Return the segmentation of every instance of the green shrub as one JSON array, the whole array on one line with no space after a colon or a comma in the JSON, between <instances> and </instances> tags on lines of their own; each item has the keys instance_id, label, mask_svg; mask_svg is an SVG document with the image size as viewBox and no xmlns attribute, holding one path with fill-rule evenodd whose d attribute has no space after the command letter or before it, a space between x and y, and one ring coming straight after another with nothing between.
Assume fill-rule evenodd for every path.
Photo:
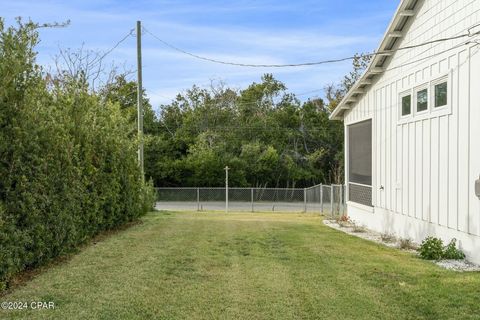
<instances>
[{"instance_id":1,"label":"green shrub","mask_svg":"<svg viewBox=\"0 0 480 320\"><path fill-rule=\"evenodd\" d=\"M422 243L419 249L420 256L424 259L429 260L433 260L448 259L455 260L464 259L465 257L464 253L460 250L456 248L456 238L452 239L448 245L444 247L442 240L434 237L427 237Z\"/></svg>"},{"instance_id":2,"label":"green shrub","mask_svg":"<svg viewBox=\"0 0 480 320\"><path fill-rule=\"evenodd\" d=\"M0 18L0 226L0 291L8 287L8 280L20 271L43 264L58 256L72 251L80 244L102 231L118 227L139 217L151 209L153 201L152 184L143 184L137 160L137 144L131 132L131 122L121 111L118 103L105 102L96 94L90 90L85 79L64 77L50 81L44 76L40 67L36 64L34 47L38 41L36 24L19 22L19 27L5 29Z\"/></svg>"},{"instance_id":3,"label":"green shrub","mask_svg":"<svg viewBox=\"0 0 480 320\"><path fill-rule=\"evenodd\" d=\"M445 259L460 260L465 258L465 255L461 250L457 249L456 244L456 240L455 238L450 241L450 242L444 249L443 254L443 258Z\"/></svg>"},{"instance_id":4,"label":"green shrub","mask_svg":"<svg viewBox=\"0 0 480 320\"><path fill-rule=\"evenodd\" d=\"M150 180L143 186L142 196L143 196L142 202L143 206L142 211L144 212L148 212L153 210L157 199L156 191L154 187L153 182L154 181Z\"/></svg>"},{"instance_id":5,"label":"green shrub","mask_svg":"<svg viewBox=\"0 0 480 320\"><path fill-rule=\"evenodd\" d=\"M439 260L442 258L443 254L443 241L440 239L433 237L427 237L427 238L423 240L418 250L421 258L428 260Z\"/></svg>"}]
</instances>

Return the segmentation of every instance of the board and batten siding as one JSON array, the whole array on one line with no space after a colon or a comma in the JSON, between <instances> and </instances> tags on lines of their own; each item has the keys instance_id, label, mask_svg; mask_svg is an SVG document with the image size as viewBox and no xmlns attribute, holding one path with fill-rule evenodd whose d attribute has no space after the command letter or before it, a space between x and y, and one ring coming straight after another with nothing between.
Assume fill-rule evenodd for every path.
<instances>
[{"instance_id":1,"label":"board and batten siding","mask_svg":"<svg viewBox=\"0 0 480 320\"><path fill-rule=\"evenodd\" d=\"M438 225L468 234L480 236L480 200L475 196L474 185L480 174L480 47L478 43L464 44L468 39L451 40L396 53L383 73L346 115L344 120L346 125L369 119L373 119L373 203L375 208L381 208L391 212ZM425 0L414 19L401 43L402 47L465 33L473 25L480 23L480 0ZM449 107L441 111L431 111L426 115L401 120L399 108L400 94L436 80L447 76L449 89ZM412 111L416 107L412 100Z\"/></svg>"}]
</instances>

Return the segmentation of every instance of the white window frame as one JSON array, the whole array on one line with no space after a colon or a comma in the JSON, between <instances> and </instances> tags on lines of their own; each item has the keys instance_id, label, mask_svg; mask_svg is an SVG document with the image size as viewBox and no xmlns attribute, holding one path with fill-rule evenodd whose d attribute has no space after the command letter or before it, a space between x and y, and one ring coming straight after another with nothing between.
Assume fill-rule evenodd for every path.
<instances>
[{"instance_id":1,"label":"white window frame","mask_svg":"<svg viewBox=\"0 0 480 320\"><path fill-rule=\"evenodd\" d=\"M415 87L413 91L414 93L414 100L413 98L414 103L414 107L413 116L428 114L430 112L431 106L431 92L429 83L428 82L416 87ZM422 111L418 111L418 93L421 91L425 91L423 90L427 90L427 109Z\"/></svg>"},{"instance_id":2,"label":"white window frame","mask_svg":"<svg viewBox=\"0 0 480 320\"><path fill-rule=\"evenodd\" d=\"M448 115L452 114L453 92L453 69L449 71L449 72L431 79L426 82L422 82L412 86L412 88L403 91L398 95L397 114L398 116L397 121L397 125L401 125L407 123ZM443 83L443 82L447 82L447 104L440 107L435 107L435 85ZM424 89L428 89L428 107L426 111L417 112L417 92ZM402 98L410 93L412 100L411 114L408 116L402 116Z\"/></svg>"},{"instance_id":3,"label":"white window frame","mask_svg":"<svg viewBox=\"0 0 480 320\"><path fill-rule=\"evenodd\" d=\"M439 78L431 82L431 90L432 112L435 112L450 108L451 100L451 92L452 94L451 87L451 81L449 81L449 79L448 75L441 78ZM441 106L437 107L435 105L435 87L440 84L441 84L446 82L447 86L447 101L446 105Z\"/></svg>"},{"instance_id":4,"label":"white window frame","mask_svg":"<svg viewBox=\"0 0 480 320\"><path fill-rule=\"evenodd\" d=\"M400 92L399 99L399 109L398 107L399 115L399 119L402 120L407 120L413 116L413 99L412 90L408 90L401 93ZM406 115L403 115L403 98L407 96L410 96L410 113Z\"/></svg>"}]
</instances>

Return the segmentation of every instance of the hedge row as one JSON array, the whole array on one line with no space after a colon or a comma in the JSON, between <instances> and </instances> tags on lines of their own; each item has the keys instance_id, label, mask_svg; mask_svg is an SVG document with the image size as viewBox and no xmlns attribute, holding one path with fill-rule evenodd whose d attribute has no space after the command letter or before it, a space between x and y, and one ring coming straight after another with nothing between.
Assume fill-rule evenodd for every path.
<instances>
[{"instance_id":1,"label":"hedge row","mask_svg":"<svg viewBox=\"0 0 480 320\"><path fill-rule=\"evenodd\" d=\"M55 257L70 252L81 243L103 230L112 229L135 219L149 210L153 202L153 188L142 181L137 162L136 143L131 133L132 126L121 112L118 105L105 102L89 90L85 80L65 77L60 81L51 81L51 77L45 77L41 69L35 62L36 54L34 48L38 40L37 27L31 23L23 24L19 22L19 27L6 29L0 20L0 291L8 286L9 279L18 272L41 265Z\"/></svg>"}]
</instances>

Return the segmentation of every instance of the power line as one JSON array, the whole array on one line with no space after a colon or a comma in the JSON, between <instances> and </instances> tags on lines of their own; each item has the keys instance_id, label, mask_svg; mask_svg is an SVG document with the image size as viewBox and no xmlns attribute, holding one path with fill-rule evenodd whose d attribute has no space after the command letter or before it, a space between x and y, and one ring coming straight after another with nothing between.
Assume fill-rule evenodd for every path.
<instances>
[{"instance_id":1,"label":"power line","mask_svg":"<svg viewBox=\"0 0 480 320\"><path fill-rule=\"evenodd\" d=\"M256 130L273 131L282 130L282 128L277 127L265 127L246 125L242 125L240 126L222 126L208 127L204 130L214 129L215 130ZM396 69L411 65L416 63L445 53L459 48L463 46L468 44L477 43L476 41L466 41L468 42L463 42L453 47L419 59L412 61L406 63L401 65L395 66L386 70L387 71L396 70ZM245 103L233 101L232 103L235 107L246 106L257 106L262 103L255 102ZM310 127L306 126L303 130L310 131L317 131L324 130L323 128L315 127ZM394 104L390 107L384 108L380 107L371 111L374 112L381 110L385 110L395 108L398 106ZM272 102L272 107L279 106L280 102ZM285 130L301 130L298 128L283 128ZM301 108L301 105L295 105ZM216 105L212 102L212 106ZM163 122L160 118L159 122Z\"/></svg>"},{"instance_id":2,"label":"power line","mask_svg":"<svg viewBox=\"0 0 480 320\"><path fill-rule=\"evenodd\" d=\"M403 47L394 50L384 51L376 53L364 55L362 56L371 56L378 55L382 53L389 53L416 48L445 41L458 39L466 37L473 37L480 34L480 31L474 33L472 30L480 25L480 23L467 29L467 33L462 34L446 38L437 39L420 44ZM145 28L142 28L144 32L149 34L166 45L173 49L197 58L200 58L204 60L226 64L230 64L229 62L219 61L213 59L201 57L178 48L170 44L159 38ZM387 71L396 69L419 62L457 48L462 45L468 44L473 42L478 43L477 40L472 40L435 54L412 61L386 70ZM130 32L121 39L110 49L97 59L98 62L102 60L113 51L130 36L132 36L134 29L131 29ZM236 65L243 66L255 66L259 67L278 66L278 67L285 66L292 66L307 65L305 64L273 65L264 64L262 65L250 65L233 63ZM315 63L307 63L311 65L339 61L344 61L355 57L347 57L347 58L328 60ZM322 89L318 89L298 94L292 94L297 97L324 90ZM258 106L259 102L243 103L233 102L237 106L241 105L246 106L251 105ZM358 55L356 56L360 57L363 55ZM173 97L172 100L176 100Z\"/></svg>"},{"instance_id":3,"label":"power line","mask_svg":"<svg viewBox=\"0 0 480 320\"><path fill-rule=\"evenodd\" d=\"M395 70L407 66L420 62L424 60L429 59L453 50L468 44L475 43L479 43L475 41L466 41L468 42L463 42L455 46L434 54L411 61L407 62L403 64L386 69L385 72ZM257 106L261 105L264 101L254 102L238 102L234 101L233 104L236 106ZM302 96L317 92L324 90L325 89L316 89L318 90L313 90L297 94L292 93L294 97ZM283 102L281 101L276 102L272 101L267 101L271 103L271 106L277 106ZM172 99L173 102L176 99Z\"/></svg>"},{"instance_id":4,"label":"power line","mask_svg":"<svg viewBox=\"0 0 480 320\"><path fill-rule=\"evenodd\" d=\"M455 46L434 54L420 58L416 60L410 61L403 64L386 69L385 72L394 70L420 62L437 56L453 50L466 45L474 43L480 45L479 40L469 40L469 41L461 43ZM258 106L262 104L262 102L251 102L247 103L243 102L240 103L235 101L232 103L236 106ZM307 95L312 93L319 92L326 89L317 89L297 94L296 93L292 93L295 97ZM271 102L273 106L277 106L282 103L280 102ZM176 98L171 98L172 102L177 102ZM169 104L164 105L168 106Z\"/></svg>"},{"instance_id":5,"label":"power line","mask_svg":"<svg viewBox=\"0 0 480 320\"><path fill-rule=\"evenodd\" d=\"M480 23L467 29L467 32L459 35L429 41L415 45L406 46L395 49L357 55L341 58L320 61L289 64L250 64L226 61L206 57L195 54L175 46L167 42L154 34L144 27L143 30L157 40L166 46L174 50L197 59L219 64L243 67L260 68L277 68L296 67L311 66L336 63L352 60L359 57L374 57L378 55L391 54L399 51L412 49L446 41L459 39L467 37L473 37L480 34L480 31L473 32L474 28L480 26Z\"/></svg>"},{"instance_id":6,"label":"power line","mask_svg":"<svg viewBox=\"0 0 480 320\"><path fill-rule=\"evenodd\" d=\"M470 41L460 43L453 47L449 48L437 53L420 58L416 60L410 61L403 64L386 69L385 72L394 70L420 62L443 54L469 44L474 43L479 43L476 41ZM236 107L246 107L251 106L255 107L260 106L264 103L268 103L272 107L277 107L281 105L283 101L269 101L247 102L241 102L235 101L227 102L227 104L232 104ZM305 92L298 94L292 93L294 97L306 95L324 90L325 89L316 89L318 90L313 90ZM220 102L215 101L211 101L210 104L215 105ZM173 97L171 102L178 102ZM170 106L167 104L163 106ZM304 105L307 102L303 102ZM292 103L296 105L293 101ZM326 107L326 105L323 106Z\"/></svg>"},{"instance_id":7,"label":"power line","mask_svg":"<svg viewBox=\"0 0 480 320\"><path fill-rule=\"evenodd\" d=\"M337 59L328 60L316 62L310 62L295 64L249 64L233 62L224 61L198 55L187 51L177 47L165 41L158 37L147 29L144 28L145 32L149 34L156 39L166 46L174 50L197 59L211 62L220 64L238 66L243 67L266 68L272 68L293 67L308 66L324 64L332 63L345 62L343 61L354 60L355 56Z\"/></svg>"},{"instance_id":8,"label":"power line","mask_svg":"<svg viewBox=\"0 0 480 320\"><path fill-rule=\"evenodd\" d=\"M459 43L459 44L447 49L441 51L421 58L411 61L409 61L403 64L389 68L385 69L385 72L396 70L404 67L409 66L434 57L444 54L448 52L459 48L463 46L475 43L480 46L480 39L475 39L477 40L467 40L469 41ZM319 90L314 90L306 92L299 94L293 94L296 96L301 96L305 95L324 90L325 89L317 89ZM475 33L480 35L480 32ZM435 41L432 43L438 42L440 41Z\"/></svg>"},{"instance_id":9,"label":"power line","mask_svg":"<svg viewBox=\"0 0 480 320\"><path fill-rule=\"evenodd\" d=\"M134 29L131 29L127 35L126 35L120 40L112 47L108 50L101 56L98 59L98 61L100 61L104 59L105 57L111 53L121 44L127 39L131 36L133 36Z\"/></svg>"},{"instance_id":10,"label":"power line","mask_svg":"<svg viewBox=\"0 0 480 320\"><path fill-rule=\"evenodd\" d=\"M282 132L289 131L292 133L303 133L301 134L315 133L323 131L328 130L328 127L321 127L304 125L302 128L298 127L292 128L293 127L263 126L262 125L256 126L249 125L231 126L211 126L201 127L198 125L191 129L200 132L204 132L208 130L219 132L228 132L234 134L235 131L243 131L241 132L250 131L257 134L259 133L259 131L267 133L282 131ZM417 60L413 61L388 69L389 70L394 70L398 68L416 63L429 58L443 54L447 52L472 43L479 43L475 41L466 41L468 42L463 42L453 47L429 56L421 58ZM399 107L394 102L390 107L382 108L382 107L372 110L372 112L381 110L383 111ZM158 119L161 125L168 129L167 125L165 123L163 119ZM178 126L176 129L179 130ZM385 138L383 142L387 139ZM458 65L456 68L458 69Z\"/></svg>"},{"instance_id":11,"label":"power line","mask_svg":"<svg viewBox=\"0 0 480 320\"><path fill-rule=\"evenodd\" d=\"M97 57L95 57L90 61L87 62L87 66L90 67L96 66L98 64L102 64L105 57L106 57L110 54L116 49L125 41L131 36L133 36L134 29L131 29L128 34L127 34L114 44L111 48L106 51L101 55L100 56L100 52L96 53ZM83 45L82 48L83 50Z\"/></svg>"},{"instance_id":12,"label":"power line","mask_svg":"<svg viewBox=\"0 0 480 320\"><path fill-rule=\"evenodd\" d=\"M294 92L294 94L296 97L301 96L303 96L318 92L323 91L326 89L324 88L322 89L317 89L309 91L296 94Z\"/></svg>"},{"instance_id":13,"label":"power line","mask_svg":"<svg viewBox=\"0 0 480 320\"><path fill-rule=\"evenodd\" d=\"M480 34L480 31L473 32L480 24L476 24L469 28L468 28L466 33L460 34L455 36L437 39L425 42L420 44L401 47L396 49L383 51L369 54L358 55L351 57L336 59L314 62L295 64L276 65L262 64L247 64L223 61L200 56L179 48L161 39L144 27L142 28L144 32L149 34L162 43L172 49L195 58L211 62L229 65L248 67L289 67L324 64L345 61L354 59L356 57L371 57L382 54L389 54L400 51L412 49L429 45L446 41L459 39L467 37L471 37L472 38ZM459 47L459 45L436 54L413 61L388 69L389 70L397 69L405 66L410 65L441 54ZM319 89L293 95L296 97L305 95L323 90L324 89ZM469 40L469 42L460 44L463 45L471 43ZM478 43L478 40L472 40L472 42Z\"/></svg>"},{"instance_id":14,"label":"power line","mask_svg":"<svg viewBox=\"0 0 480 320\"><path fill-rule=\"evenodd\" d=\"M453 47L449 48L437 53L424 57L418 59L413 61L410 61L400 65L385 69L385 72L391 71L420 62L443 54L448 52L459 48L465 45L466 45L476 42L474 41L466 41L468 42L463 42Z\"/></svg>"}]
</instances>

